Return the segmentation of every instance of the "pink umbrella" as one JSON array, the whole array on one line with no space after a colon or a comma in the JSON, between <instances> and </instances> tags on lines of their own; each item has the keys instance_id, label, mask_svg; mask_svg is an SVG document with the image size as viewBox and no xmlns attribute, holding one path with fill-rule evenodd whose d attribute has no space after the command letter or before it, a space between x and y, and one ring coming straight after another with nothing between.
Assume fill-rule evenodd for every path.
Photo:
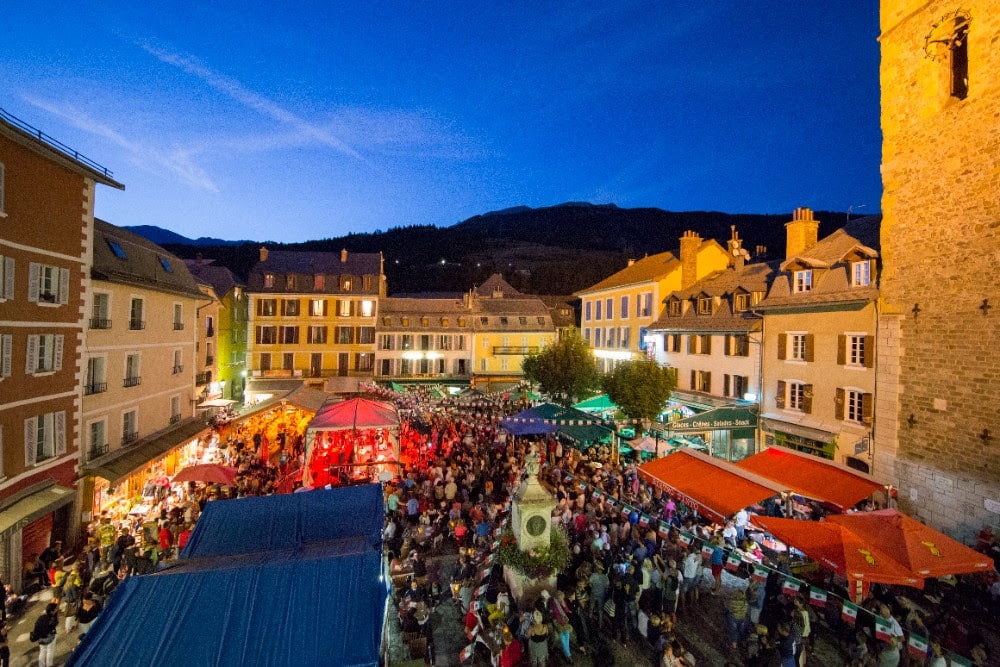
<instances>
[{"instance_id":1,"label":"pink umbrella","mask_svg":"<svg viewBox=\"0 0 1000 667\"><path fill-rule=\"evenodd\" d=\"M173 483L189 481L216 483L230 485L234 482L237 471L234 467L216 464L200 464L187 467L178 472L173 479Z\"/></svg>"}]
</instances>

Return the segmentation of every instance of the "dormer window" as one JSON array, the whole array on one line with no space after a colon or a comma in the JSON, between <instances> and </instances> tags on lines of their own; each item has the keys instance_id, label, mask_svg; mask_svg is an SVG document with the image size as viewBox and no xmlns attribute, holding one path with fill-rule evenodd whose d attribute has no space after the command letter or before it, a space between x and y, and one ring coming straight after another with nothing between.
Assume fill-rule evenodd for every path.
<instances>
[{"instance_id":1,"label":"dormer window","mask_svg":"<svg viewBox=\"0 0 1000 667\"><path fill-rule=\"evenodd\" d=\"M350 276L342 276L341 279L341 290L345 292L350 292L352 288L352 282Z\"/></svg>"},{"instance_id":2,"label":"dormer window","mask_svg":"<svg viewBox=\"0 0 1000 667\"><path fill-rule=\"evenodd\" d=\"M733 308L734 312L744 312L749 310L751 297L749 293L738 293L733 295Z\"/></svg>"},{"instance_id":3,"label":"dormer window","mask_svg":"<svg viewBox=\"0 0 1000 667\"><path fill-rule=\"evenodd\" d=\"M286 289L291 290L296 289L296 285L297 283L295 275L291 274L286 276Z\"/></svg>"},{"instance_id":4,"label":"dormer window","mask_svg":"<svg viewBox=\"0 0 1000 667\"><path fill-rule=\"evenodd\" d=\"M263 284L264 288L274 288L274 274L266 273L264 276Z\"/></svg>"},{"instance_id":5,"label":"dormer window","mask_svg":"<svg viewBox=\"0 0 1000 667\"><path fill-rule=\"evenodd\" d=\"M795 271L793 275L794 280L793 285L793 293L799 293L810 292L812 288L813 271L810 269Z\"/></svg>"},{"instance_id":6,"label":"dormer window","mask_svg":"<svg viewBox=\"0 0 1000 667\"><path fill-rule=\"evenodd\" d=\"M314 274L313 279L313 287L315 291L321 291L325 289L325 274Z\"/></svg>"},{"instance_id":7,"label":"dormer window","mask_svg":"<svg viewBox=\"0 0 1000 667\"><path fill-rule=\"evenodd\" d=\"M674 299L669 302L669 316L680 316L682 312L682 304L680 300Z\"/></svg>"},{"instance_id":8,"label":"dormer window","mask_svg":"<svg viewBox=\"0 0 1000 667\"><path fill-rule=\"evenodd\" d=\"M699 315L707 315L712 313L712 301L711 297L700 297L697 302Z\"/></svg>"},{"instance_id":9,"label":"dormer window","mask_svg":"<svg viewBox=\"0 0 1000 667\"><path fill-rule=\"evenodd\" d=\"M869 286L871 281L871 262L867 260L861 261L853 262L851 266L852 278L852 286Z\"/></svg>"}]
</instances>

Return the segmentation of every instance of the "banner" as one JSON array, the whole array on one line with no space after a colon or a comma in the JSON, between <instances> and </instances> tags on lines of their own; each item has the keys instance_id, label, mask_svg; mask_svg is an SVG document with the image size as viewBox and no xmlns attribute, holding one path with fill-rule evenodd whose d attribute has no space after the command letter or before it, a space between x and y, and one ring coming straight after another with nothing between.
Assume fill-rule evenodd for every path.
<instances>
[{"instance_id":1,"label":"banner","mask_svg":"<svg viewBox=\"0 0 1000 667\"><path fill-rule=\"evenodd\" d=\"M809 593L809 603L814 606L821 607L826 607L828 596L827 592L814 586L810 586Z\"/></svg>"}]
</instances>

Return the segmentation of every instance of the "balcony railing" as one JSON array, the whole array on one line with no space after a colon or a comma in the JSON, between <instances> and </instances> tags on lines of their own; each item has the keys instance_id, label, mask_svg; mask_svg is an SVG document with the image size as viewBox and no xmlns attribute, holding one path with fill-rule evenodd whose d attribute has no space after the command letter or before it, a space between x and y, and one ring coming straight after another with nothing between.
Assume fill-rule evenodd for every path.
<instances>
[{"instance_id":1,"label":"balcony railing","mask_svg":"<svg viewBox=\"0 0 1000 667\"><path fill-rule=\"evenodd\" d=\"M84 395L90 395L107 392L107 382L102 382L100 383L94 383L88 384L84 386Z\"/></svg>"},{"instance_id":2,"label":"balcony railing","mask_svg":"<svg viewBox=\"0 0 1000 667\"><path fill-rule=\"evenodd\" d=\"M173 374L179 374L183 371L183 367L179 365L175 366L174 366L172 370Z\"/></svg>"},{"instance_id":3,"label":"balcony railing","mask_svg":"<svg viewBox=\"0 0 1000 667\"><path fill-rule=\"evenodd\" d=\"M175 424L181 420L182 419L182 415L178 413L179 414L174 414L170 416L169 421L170 424Z\"/></svg>"},{"instance_id":4,"label":"balcony railing","mask_svg":"<svg viewBox=\"0 0 1000 667\"><path fill-rule=\"evenodd\" d=\"M145 329L145 321L141 320L131 319L129 322L129 330L141 330Z\"/></svg>"},{"instance_id":5,"label":"balcony railing","mask_svg":"<svg viewBox=\"0 0 1000 667\"><path fill-rule=\"evenodd\" d=\"M104 455L108 453L109 449L108 442L100 445L92 445L88 451L88 460L92 460Z\"/></svg>"},{"instance_id":6,"label":"balcony railing","mask_svg":"<svg viewBox=\"0 0 1000 667\"><path fill-rule=\"evenodd\" d=\"M141 383L141 376L135 376L133 377L125 377L123 381L123 385L125 388L139 386Z\"/></svg>"},{"instance_id":7,"label":"balcony railing","mask_svg":"<svg viewBox=\"0 0 1000 667\"><path fill-rule=\"evenodd\" d=\"M205 366L209 366L213 365L215 361L215 357L213 356L206 356Z\"/></svg>"},{"instance_id":8,"label":"balcony railing","mask_svg":"<svg viewBox=\"0 0 1000 667\"><path fill-rule=\"evenodd\" d=\"M125 447L130 445L138 441L139 437L138 431L132 431L123 433L122 440L122 446Z\"/></svg>"},{"instance_id":9,"label":"balcony railing","mask_svg":"<svg viewBox=\"0 0 1000 667\"><path fill-rule=\"evenodd\" d=\"M47 292L41 292L38 299L40 302L53 304L57 302L57 296L55 293Z\"/></svg>"},{"instance_id":10,"label":"balcony railing","mask_svg":"<svg viewBox=\"0 0 1000 667\"><path fill-rule=\"evenodd\" d=\"M50 136L35 128L24 121L8 113L8 112L0 108L0 117L32 136L43 142L58 151L80 162L97 171L110 179L113 175L111 171Z\"/></svg>"},{"instance_id":11,"label":"balcony railing","mask_svg":"<svg viewBox=\"0 0 1000 667\"><path fill-rule=\"evenodd\" d=\"M493 346L493 355L525 355L538 353L540 350L540 346Z\"/></svg>"},{"instance_id":12,"label":"balcony railing","mask_svg":"<svg viewBox=\"0 0 1000 667\"><path fill-rule=\"evenodd\" d=\"M92 329L104 330L111 329L112 323L111 319L101 318L91 318L89 324L89 328Z\"/></svg>"},{"instance_id":13,"label":"balcony railing","mask_svg":"<svg viewBox=\"0 0 1000 667\"><path fill-rule=\"evenodd\" d=\"M173 325L173 330L178 331L184 330L185 326L183 322L174 322Z\"/></svg>"},{"instance_id":14,"label":"balcony railing","mask_svg":"<svg viewBox=\"0 0 1000 667\"><path fill-rule=\"evenodd\" d=\"M195 378L195 384L198 386L207 385L211 380L211 373L205 372L201 373L198 373Z\"/></svg>"}]
</instances>

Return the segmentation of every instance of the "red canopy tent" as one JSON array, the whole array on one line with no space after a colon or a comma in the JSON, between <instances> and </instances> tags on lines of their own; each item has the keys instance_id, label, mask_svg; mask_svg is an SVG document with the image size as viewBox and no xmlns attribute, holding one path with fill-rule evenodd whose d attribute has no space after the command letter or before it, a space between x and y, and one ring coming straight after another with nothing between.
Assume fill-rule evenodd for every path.
<instances>
[{"instance_id":1,"label":"red canopy tent","mask_svg":"<svg viewBox=\"0 0 1000 667\"><path fill-rule=\"evenodd\" d=\"M398 443L400 420L393 404L362 398L328 403L322 406L308 425L306 431L306 446L303 482L304 486L325 485L355 474L360 467L384 469L385 466L398 464L399 456ZM371 473L370 468L365 474Z\"/></svg>"},{"instance_id":2,"label":"red canopy tent","mask_svg":"<svg viewBox=\"0 0 1000 667\"><path fill-rule=\"evenodd\" d=\"M732 464L683 447L667 456L645 463L639 467L639 474L650 483L657 487L679 495L683 501L720 519L724 519L745 508L782 492L783 488L766 479L740 469Z\"/></svg>"},{"instance_id":3,"label":"red canopy tent","mask_svg":"<svg viewBox=\"0 0 1000 667\"><path fill-rule=\"evenodd\" d=\"M905 566L916 576L923 578L988 571L995 567L992 559L972 549L894 509L828 516L827 521L837 524L862 538L878 544L878 548Z\"/></svg>"},{"instance_id":4,"label":"red canopy tent","mask_svg":"<svg viewBox=\"0 0 1000 667\"><path fill-rule=\"evenodd\" d=\"M771 480L798 495L829 503L843 509L849 508L878 491L884 490L885 486L870 476L829 461L781 447L771 447L737 463L738 467Z\"/></svg>"}]
</instances>

